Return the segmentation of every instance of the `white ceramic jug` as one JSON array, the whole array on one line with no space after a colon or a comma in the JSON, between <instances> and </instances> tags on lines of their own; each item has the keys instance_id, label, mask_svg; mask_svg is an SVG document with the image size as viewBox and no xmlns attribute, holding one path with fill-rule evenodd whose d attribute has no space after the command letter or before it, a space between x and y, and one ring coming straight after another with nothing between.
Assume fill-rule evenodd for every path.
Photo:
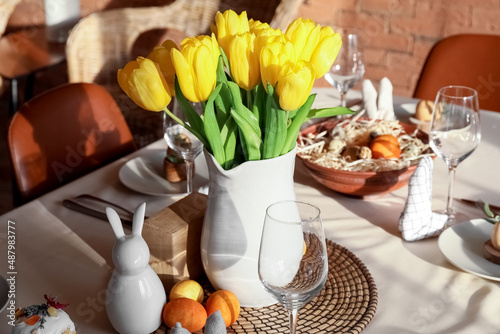
<instances>
[{"instance_id":1,"label":"white ceramic jug","mask_svg":"<svg viewBox=\"0 0 500 334\"><path fill-rule=\"evenodd\" d=\"M125 235L119 216L112 208L106 208L106 214L116 236L116 241L112 252L112 256L115 269L109 282L106 293L106 310L109 320L116 331L122 334L144 334L153 332L160 327L162 319L162 310L166 302L166 294L163 286L158 276L149 265L150 253L147 244L141 235L144 222L145 202L138 207L134 213L132 231L131 235Z\"/></svg>"}]
</instances>

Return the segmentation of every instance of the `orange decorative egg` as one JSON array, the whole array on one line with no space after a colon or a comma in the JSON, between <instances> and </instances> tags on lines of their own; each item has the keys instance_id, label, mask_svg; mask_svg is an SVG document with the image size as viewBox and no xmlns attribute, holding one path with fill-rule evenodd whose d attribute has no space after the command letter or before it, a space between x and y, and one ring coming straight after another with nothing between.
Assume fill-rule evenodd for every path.
<instances>
[{"instance_id":1,"label":"orange decorative egg","mask_svg":"<svg viewBox=\"0 0 500 334\"><path fill-rule=\"evenodd\" d=\"M183 328L191 332L195 332L202 329L205 325L207 318L207 313L203 305L195 300L187 298L176 298L166 304L163 310L163 320L168 327L173 328L178 321Z\"/></svg>"},{"instance_id":2,"label":"orange decorative egg","mask_svg":"<svg viewBox=\"0 0 500 334\"><path fill-rule=\"evenodd\" d=\"M227 327L234 323L238 319L240 312L240 304L238 298L231 292L227 290L219 290L210 295L206 303L207 314L210 315L218 310L220 310L224 321Z\"/></svg>"},{"instance_id":3,"label":"orange decorative egg","mask_svg":"<svg viewBox=\"0 0 500 334\"><path fill-rule=\"evenodd\" d=\"M374 138L370 143L370 148L372 152L372 158L375 159L381 158L390 159L399 159L401 155L401 152L399 143L398 138L394 136L389 134L381 135Z\"/></svg>"}]
</instances>

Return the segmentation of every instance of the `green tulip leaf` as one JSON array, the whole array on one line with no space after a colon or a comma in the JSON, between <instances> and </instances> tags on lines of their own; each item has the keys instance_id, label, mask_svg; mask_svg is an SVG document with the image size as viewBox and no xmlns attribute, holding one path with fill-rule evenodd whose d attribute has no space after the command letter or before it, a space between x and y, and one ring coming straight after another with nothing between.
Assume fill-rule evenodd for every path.
<instances>
[{"instance_id":1,"label":"green tulip leaf","mask_svg":"<svg viewBox=\"0 0 500 334\"><path fill-rule=\"evenodd\" d=\"M206 138L205 136L203 119L201 117L194 109L193 105L185 98L179 85L177 77L176 76L175 83L175 88L176 98L177 102L181 105L181 109L183 112L191 128L195 129L196 131Z\"/></svg>"},{"instance_id":2,"label":"green tulip leaf","mask_svg":"<svg viewBox=\"0 0 500 334\"><path fill-rule=\"evenodd\" d=\"M300 128L306 120L312 105L315 99L316 94L311 94L303 105L298 109L297 113L292 122L288 127L286 139L285 143L281 152L281 154L285 154L291 150L292 150L296 143L296 142Z\"/></svg>"},{"instance_id":3,"label":"green tulip leaf","mask_svg":"<svg viewBox=\"0 0 500 334\"><path fill-rule=\"evenodd\" d=\"M230 115L226 122L223 126L221 130L221 136L225 154L225 162L222 166L225 170L229 170L234 166L235 162L236 147L237 141L237 136L238 126L234 120Z\"/></svg>"},{"instance_id":4,"label":"green tulip leaf","mask_svg":"<svg viewBox=\"0 0 500 334\"><path fill-rule=\"evenodd\" d=\"M221 134L215 113L214 106L214 100L218 95L222 85L217 85L215 89L209 97L207 101L204 113L204 128L207 139L210 144L210 150L219 164L222 166L225 164L225 154Z\"/></svg>"},{"instance_id":5,"label":"green tulip leaf","mask_svg":"<svg viewBox=\"0 0 500 334\"><path fill-rule=\"evenodd\" d=\"M352 110L348 108L344 107L329 107L331 108L312 109L310 110L307 118L309 119L316 118L329 117L341 115L347 115L356 113Z\"/></svg>"},{"instance_id":6,"label":"green tulip leaf","mask_svg":"<svg viewBox=\"0 0 500 334\"><path fill-rule=\"evenodd\" d=\"M246 118L242 117L236 110L237 109L231 108L231 114L238 126L240 135L240 140L242 144L244 154L247 161L254 160L260 160L261 156L260 150L262 143L260 136L261 133L257 134Z\"/></svg>"}]
</instances>

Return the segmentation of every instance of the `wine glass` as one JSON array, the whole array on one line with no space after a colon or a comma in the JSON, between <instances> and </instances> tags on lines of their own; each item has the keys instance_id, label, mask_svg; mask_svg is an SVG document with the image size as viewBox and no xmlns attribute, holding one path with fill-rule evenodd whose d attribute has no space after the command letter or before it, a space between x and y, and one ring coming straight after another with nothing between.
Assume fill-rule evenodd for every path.
<instances>
[{"instance_id":1,"label":"wine glass","mask_svg":"<svg viewBox=\"0 0 500 334\"><path fill-rule=\"evenodd\" d=\"M363 76L365 72L365 68L363 52L359 35L354 31L344 30L346 31L336 30L341 34L342 40L342 45L335 61L329 71L325 74L325 78L331 85L337 89L340 95L341 103L341 107L346 107L346 95L349 89L353 87Z\"/></svg>"},{"instance_id":2,"label":"wine glass","mask_svg":"<svg viewBox=\"0 0 500 334\"><path fill-rule=\"evenodd\" d=\"M194 167L194 160L203 151L203 144L199 139L188 130L167 114L167 113L163 113L163 125L164 137L169 147L172 149L183 158L186 166L186 182L187 186L186 193L190 195L193 191ZM172 113L182 121L189 125L189 124L178 102L174 100ZM200 115L202 112L202 106L198 103L193 103L194 110Z\"/></svg>"},{"instance_id":3,"label":"wine glass","mask_svg":"<svg viewBox=\"0 0 500 334\"><path fill-rule=\"evenodd\" d=\"M471 155L479 144L481 138L478 95L474 89L462 86L448 86L440 89L437 94L433 111L430 128L430 145L434 152L444 160L448 167L449 175L447 205L443 213L448 215L447 226L451 225L457 220L456 214L452 208L453 200L453 192L456 170L458 164Z\"/></svg>"},{"instance_id":4,"label":"wine glass","mask_svg":"<svg viewBox=\"0 0 500 334\"><path fill-rule=\"evenodd\" d=\"M260 247L258 266L259 278L268 292L281 303L288 312L290 323L290 334L296 332L298 310L320 292L326 282L328 270L327 252L324 232L319 209L312 204L296 201L283 201L272 204L267 208L265 218Z\"/></svg>"}]
</instances>

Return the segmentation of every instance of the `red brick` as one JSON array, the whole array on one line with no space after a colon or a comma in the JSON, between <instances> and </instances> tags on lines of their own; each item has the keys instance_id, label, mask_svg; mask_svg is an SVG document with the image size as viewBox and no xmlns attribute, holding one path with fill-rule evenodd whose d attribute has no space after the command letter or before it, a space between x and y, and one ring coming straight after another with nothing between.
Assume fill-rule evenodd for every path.
<instances>
[{"instance_id":1,"label":"red brick","mask_svg":"<svg viewBox=\"0 0 500 334\"><path fill-rule=\"evenodd\" d=\"M338 22L339 26L344 27L358 27L364 31L368 34L372 33L378 34L384 31L384 19L380 16L363 13L359 13L352 11L341 11L339 14L339 18Z\"/></svg>"},{"instance_id":2,"label":"red brick","mask_svg":"<svg viewBox=\"0 0 500 334\"><path fill-rule=\"evenodd\" d=\"M420 58L414 57L413 54L397 52L388 52L387 57L387 66L395 70L399 69L403 70L407 70L415 72L419 72L422 66L423 62Z\"/></svg>"},{"instance_id":3,"label":"red brick","mask_svg":"<svg viewBox=\"0 0 500 334\"><path fill-rule=\"evenodd\" d=\"M365 39L366 46L379 48L387 50L407 52L411 51L413 47L413 37L408 35L388 34L383 33L379 34L374 34L372 35L366 34L368 38Z\"/></svg>"},{"instance_id":4,"label":"red brick","mask_svg":"<svg viewBox=\"0 0 500 334\"><path fill-rule=\"evenodd\" d=\"M414 1L410 0L396 0L392 1L382 0L363 0L361 3L361 10L369 12L377 12L380 14L403 15L409 16L414 14L415 7L414 5Z\"/></svg>"},{"instance_id":5,"label":"red brick","mask_svg":"<svg viewBox=\"0 0 500 334\"><path fill-rule=\"evenodd\" d=\"M378 67L380 68L368 68L365 74L365 78L376 82L380 81L384 77L388 77L395 88L397 86L402 87L409 87L409 83L411 78L412 73L407 71L400 71L402 70L394 71L389 68L384 68Z\"/></svg>"},{"instance_id":6,"label":"red brick","mask_svg":"<svg viewBox=\"0 0 500 334\"><path fill-rule=\"evenodd\" d=\"M433 45L440 39L438 38L435 39L431 40L421 40L415 41L413 51L413 56L417 58L424 59L426 59Z\"/></svg>"},{"instance_id":7,"label":"red brick","mask_svg":"<svg viewBox=\"0 0 500 334\"><path fill-rule=\"evenodd\" d=\"M497 8L497 10L500 5L499 0L448 0L444 1L446 6L451 5L449 4L458 5L462 5L469 6L477 8Z\"/></svg>"},{"instance_id":8,"label":"red brick","mask_svg":"<svg viewBox=\"0 0 500 334\"><path fill-rule=\"evenodd\" d=\"M364 51L365 64L368 66L373 65L381 66L382 65L386 66L386 58L387 52L385 49L373 48L365 48Z\"/></svg>"},{"instance_id":9,"label":"red brick","mask_svg":"<svg viewBox=\"0 0 500 334\"><path fill-rule=\"evenodd\" d=\"M472 27L477 28L483 29L485 33L500 34L500 10L498 7L495 11L494 9L485 7L486 8L474 8L472 15Z\"/></svg>"}]
</instances>

